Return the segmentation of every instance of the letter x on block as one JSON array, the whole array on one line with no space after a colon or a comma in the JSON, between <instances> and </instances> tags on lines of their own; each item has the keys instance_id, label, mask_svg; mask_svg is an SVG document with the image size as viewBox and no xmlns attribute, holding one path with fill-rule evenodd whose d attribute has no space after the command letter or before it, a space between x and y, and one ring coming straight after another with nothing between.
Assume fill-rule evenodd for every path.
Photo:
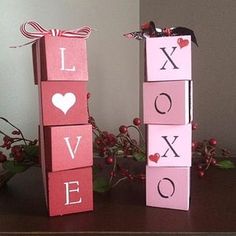
<instances>
[{"instance_id":1,"label":"letter x on block","mask_svg":"<svg viewBox=\"0 0 236 236\"><path fill-rule=\"evenodd\" d=\"M191 80L191 36L173 36L169 37L147 38L146 41L146 59L147 77L147 81L157 81L180 80Z\"/></svg>"},{"instance_id":2,"label":"letter x on block","mask_svg":"<svg viewBox=\"0 0 236 236\"><path fill-rule=\"evenodd\" d=\"M147 149L148 166L162 167L185 166L191 166L191 151L192 147L191 143L192 137L192 128L191 123L187 125L147 125L147 131L148 151Z\"/></svg>"}]
</instances>

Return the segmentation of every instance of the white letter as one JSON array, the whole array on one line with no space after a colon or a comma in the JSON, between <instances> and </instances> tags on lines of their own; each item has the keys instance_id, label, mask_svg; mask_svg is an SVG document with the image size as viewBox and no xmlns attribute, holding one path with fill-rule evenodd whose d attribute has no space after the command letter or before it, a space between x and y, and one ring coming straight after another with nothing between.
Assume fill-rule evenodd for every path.
<instances>
[{"instance_id":1,"label":"white letter","mask_svg":"<svg viewBox=\"0 0 236 236\"><path fill-rule=\"evenodd\" d=\"M70 154L72 159L76 158L75 157L75 154L78 148L80 142L81 136L77 136L77 142L75 147L73 151L72 149L69 141L69 137L65 137L64 139L68 148Z\"/></svg>"},{"instance_id":2,"label":"white letter","mask_svg":"<svg viewBox=\"0 0 236 236\"><path fill-rule=\"evenodd\" d=\"M69 194L72 192L78 192L79 194L79 187L75 189L69 189L69 185L72 184L77 184L75 185L79 186L79 182L77 181L73 181L64 183L66 186L66 201L65 205L67 205L78 204L82 202L82 198L80 196L79 201L71 202L70 201Z\"/></svg>"},{"instance_id":3,"label":"white letter","mask_svg":"<svg viewBox=\"0 0 236 236\"><path fill-rule=\"evenodd\" d=\"M67 49L63 48L60 48L61 54L61 70L70 71L75 71L75 66L74 66L71 68L65 68L65 60L64 51Z\"/></svg>"}]
</instances>

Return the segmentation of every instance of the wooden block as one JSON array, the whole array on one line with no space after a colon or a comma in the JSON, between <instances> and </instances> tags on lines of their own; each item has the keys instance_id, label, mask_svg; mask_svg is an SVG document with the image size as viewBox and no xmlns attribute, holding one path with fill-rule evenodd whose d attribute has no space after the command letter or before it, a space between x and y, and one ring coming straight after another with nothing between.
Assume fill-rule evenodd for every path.
<instances>
[{"instance_id":1,"label":"wooden block","mask_svg":"<svg viewBox=\"0 0 236 236\"><path fill-rule=\"evenodd\" d=\"M146 205L148 206L166 208L184 210L189 210L190 186L190 167L168 168L146 167L146 168Z\"/></svg>"},{"instance_id":2,"label":"wooden block","mask_svg":"<svg viewBox=\"0 0 236 236\"><path fill-rule=\"evenodd\" d=\"M42 81L39 86L39 90L41 102L41 109L40 109L42 117L42 126L63 125L84 124L88 123L87 100L87 82L66 81L68 82Z\"/></svg>"},{"instance_id":3,"label":"wooden block","mask_svg":"<svg viewBox=\"0 0 236 236\"><path fill-rule=\"evenodd\" d=\"M54 172L48 172L48 188L49 210L49 215L51 216L62 215L80 212L89 211L93 210L93 198L92 175L92 167L82 168L70 170Z\"/></svg>"},{"instance_id":4,"label":"wooden block","mask_svg":"<svg viewBox=\"0 0 236 236\"><path fill-rule=\"evenodd\" d=\"M38 85L38 80L41 76L40 69L41 71L40 58L40 53L38 53L39 49L38 50L39 44L39 42L36 42L32 44L32 56L33 64L34 80L34 84Z\"/></svg>"},{"instance_id":5,"label":"wooden block","mask_svg":"<svg viewBox=\"0 0 236 236\"><path fill-rule=\"evenodd\" d=\"M40 79L44 81L88 81L87 51L86 46L86 39L71 38L52 36L48 35L41 38L34 44L32 48L34 63L34 73L36 77L40 70L41 77ZM38 63L39 67L36 66ZM35 80L37 81L37 77Z\"/></svg>"},{"instance_id":6,"label":"wooden block","mask_svg":"<svg viewBox=\"0 0 236 236\"><path fill-rule=\"evenodd\" d=\"M191 123L187 125L147 125L147 144L148 148L147 152L148 166L163 167L186 166L191 166L192 154L191 148L192 138L192 128Z\"/></svg>"},{"instance_id":7,"label":"wooden block","mask_svg":"<svg viewBox=\"0 0 236 236\"><path fill-rule=\"evenodd\" d=\"M146 41L146 57L147 77L147 81L156 81L179 80L191 80L191 36L173 36L169 37L147 38Z\"/></svg>"},{"instance_id":8,"label":"wooden block","mask_svg":"<svg viewBox=\"0 0 236 236\"><path fill-rule=\"evenodd\" d=\"M57 171L92 166L93 162L92 137L92 125L78 125L74 126L60 126L44 127L45 148L46 162L46 167L48 171Z\"/></svg>"},{"instance_id":9,"label":"wooden block","mask_svg":"<svg viewBox=\"0 0 236 236\"><path fill-rule=\"evenodd\" d=\"M147 82L143 84L143 100L144 122L146 124L189 124L192 120L192 88L192 81L170 81L166 82Z\"/></svg>"},{"instance_id":10,"label":"wooden block","mask_svg":"<svg viewBox=\"0 0 236 236\"><path fill-rule=\"evenodd\" d=\"M48 205L47 192L47 179L46 164L45 151L44 134L43 126L38 126L39 145L39 149L40 161L42 176L44 188L44 192L45 200L46 205Z\"/></svg>"}]
</instances>

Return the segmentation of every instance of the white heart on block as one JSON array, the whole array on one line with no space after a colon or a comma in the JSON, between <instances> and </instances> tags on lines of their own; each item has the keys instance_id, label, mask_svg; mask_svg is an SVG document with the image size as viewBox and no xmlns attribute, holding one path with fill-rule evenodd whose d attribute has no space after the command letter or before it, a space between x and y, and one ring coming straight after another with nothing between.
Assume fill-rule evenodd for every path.
<instances>
[{"instance_id":1,"label":"white heart on block","mask_svg":"<svg viewBox=\"0 0 236 236\"><path fill-rule=\"evenodd\" d=\"M59 109L65 114L66 114L69 109L74 105L76 101L76 97L73 93L69 92L70 93L67 93L63 95L59 93L55 93L52 97L52 101L53 105Z\"/></svg>"}]
</instances>

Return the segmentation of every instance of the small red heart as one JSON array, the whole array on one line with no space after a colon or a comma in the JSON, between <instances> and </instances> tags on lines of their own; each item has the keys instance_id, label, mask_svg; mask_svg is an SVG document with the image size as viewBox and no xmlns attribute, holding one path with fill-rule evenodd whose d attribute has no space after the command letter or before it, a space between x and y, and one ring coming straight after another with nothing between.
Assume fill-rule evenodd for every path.
<instances>
[{"instance_id":1,"label":"small red heart","mask_svg":"<svg viewBox=\"0 0 236 236\"><path fill-rule=\"evenodd\" d=\"M185 47L189 44L189 40L188 39L178 38L177 42L180 47L181 48Z\"/></svg>"},{"instance_id":2,"label":"small red heart","mask_svg":"<svg viewBox=\"0 0 236 236\"><path fill-rule=\"evenodd\" d=\"M160 157L159 153L155 153L154 155L149 155L149 160L154 162L157 163Z\"/></svg>"}]
</instances>

